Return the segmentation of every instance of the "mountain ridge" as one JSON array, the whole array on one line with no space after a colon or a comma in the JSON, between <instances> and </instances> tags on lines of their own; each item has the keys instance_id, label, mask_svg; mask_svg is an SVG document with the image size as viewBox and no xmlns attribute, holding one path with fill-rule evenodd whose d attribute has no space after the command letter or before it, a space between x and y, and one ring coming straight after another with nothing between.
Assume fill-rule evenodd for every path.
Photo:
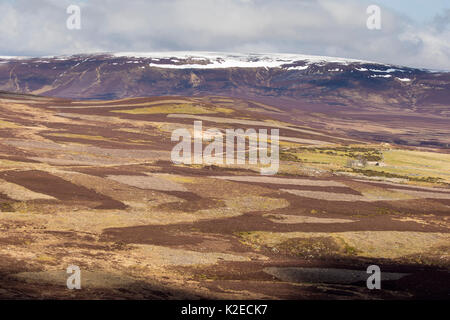
<instances>
[{"instance_id":1,"label":"mountain ridge","mask_svg":"<svg viewBox=\"0 0 450 320\"><path fill-rule=\"evenodd\" d=\"M433 72L429 70L405 67L360 60L330 57L283 54L244 54L200 52L120 53L111 53L31 58L27 57L0 57L0 90L16 92L41 94L63 98L106 99L156 95L189 95L208 94L241 95L253 92L253 95L286 96L298 97L303 94L294 91L303 85L316 88L357 87L368 87L377 88L384 85L414 85L415 80L429 80L438 77L438 82L445 82L446 87L450 82L450 72Z\"/></svg>"},{"instance_id":2,"label":"mountain ridge","mask_svg":"<svg viewBox=\"0 0 450 320\"><path fill-rule=\"evenodd\" d=\"M106 57L108 56L112 58L126 57L130 58L159 59L181 58L186 59L189 57L193 58L216 59L227 59L242 61L246 58L256 59L266 61L272 59L288 59L292 62L297 61L351 63L362 63L395 67L403 69L411 69L424 71L432 73L448 73L450 70L426 68L417 67L371 60L317 55L310 55L295 53L247 53L231 52L197 51L168 51L128 52L117 52L111 51L109 52L97 52L77 54L38 56L0 56L0 58L5 64L5 60L44 60L48 59L67 60L84 57L97 57L101 56ZM199 64L196 66L190 66L185 68L204 68L204 65ZM210 67L222 67L217 64ZM237 65L231 67L247 67ZM230 67L224 64L223 68ZM268 65L266 67L274 67Z\"/></svg>"}]
</instances>

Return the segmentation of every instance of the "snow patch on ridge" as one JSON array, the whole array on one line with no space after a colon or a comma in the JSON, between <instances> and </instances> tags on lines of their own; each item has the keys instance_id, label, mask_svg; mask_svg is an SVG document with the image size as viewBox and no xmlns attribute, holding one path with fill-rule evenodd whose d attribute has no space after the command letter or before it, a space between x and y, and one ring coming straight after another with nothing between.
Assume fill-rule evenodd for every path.
<instances>
[{"instance_id":1,"label":"snow patch on ridge","mask_svg":"<svg viewBox=\"0 0 450 320\"><path fill-rule=\"evenodd\" d=\"M287 70L304 70L308 69L309 66L307 64L306 66L302 66L288 67Z\"/></svg>"},{"instance_id":2,"label":"snow patch on ridge","mask_svg":"<svg viewBox=\"0 0 450 320\"><path fill-rule=\"evenodd\" d=\"M372 75L369 77L374 78L390 78L393 76L391 75Z\"/></svg>"},{"instance_id":3,"label":"snow patch on ridge","mask_svg":"<svg viewBox=\"0 0 450 320\"><path fill-rule=\"evenodd\" d=\"M386 73L390 73L398 71L400 72L404 72L404 70L397 69L392 68L385 70L371 69L369 70L373 72Z\"/></svg>"},{"instance_id":4,"label":"snow patch on ridge","mask_svg":"<svg viewBox=\"0 0 450 320\"><path fill-rule=\"evenodd\" d=\"M229 53L199 52L152 52L148 53L128 52L111 53L112 57L127 57L151 59L153 61L148 64L152 67L179 69L191 69L234 68L279 68L300 61L304 61L308 64L321 62L332 63L337 63L347 65L350 63L367 63L366 61L322 56L317 56L294 54L251 54ZM287 67L288 70L305 70L308 66ZM153 63L162 60L170 61L170 63Z\"/></svg>"},{"instance_id":5,"label":"snow patch on ridge","mask_svg":"<svg viewBox=\"0 0 450 320\"><path fill-rule=\"evenodd\" d=\"M21 60L28 59L31 57L21 56L0 56L0 60Z\"/></svg>"}]
</instances>

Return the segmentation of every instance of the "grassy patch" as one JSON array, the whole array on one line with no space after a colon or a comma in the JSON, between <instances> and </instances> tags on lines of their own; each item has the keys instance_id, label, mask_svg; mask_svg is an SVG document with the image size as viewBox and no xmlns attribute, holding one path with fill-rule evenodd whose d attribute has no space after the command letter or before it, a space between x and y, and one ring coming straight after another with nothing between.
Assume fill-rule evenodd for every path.
<instances>
[{"instance_id":1,"label":"grassy patch","mask_svg":"<svg viewBox=\"0 0 450 320\"><path fill-rule=\"evenodd\" d=\"M80 134L60 133L50 133L46 135L57 137L60 137L78 139L90 140L103 141L110 141L110 140L104 137L100 136L84 135Z\"/></svg>"},{"instance_id":2,"label":"grassy patch","mask_svg":"<svg viewBox=\"0 0 450 320\"><path fill-rule=\"evenodd\" d=\"M422 182L437 183L442 182L442 179L438 177L424 177L426 176L421 177L391 173L383 170L361 169L352 168L351 170L356 173L363 174L361 175L372 177L378 177L395 178L406 179L411 181Z\"/></svg>"},{"instance_id":3,"label":"grassy patch","mask_svg":"<svg viewBox=\"0 0 450 320\"><path fill-rule=\"evenodd\" d=\"M289 147L287 146L280 151L280 159L286 161L299 162L330 171L341 171L352 172L371 177L380 177L405 179L416 182L425 183L450 183L450 155L436 152L428 152L412 150L392 149L387 149L381 146L349 145L351 146L323 147Z\"/></svg>"},{"instance_id":4,"label":"grassy patch","mask_svg":"<svg viewBox=\"0 0 450 320\"><path fill-rule=\"evenodd\" d=\"M356 247L349 245L345 240L340 237L336 236L338 237L335 237L338 242L340 242L340 249L343 250L344 254L354 256L358 254L358 249L357 251Z\"/></svg>"},{"instance_id":5,"label":"grassy patch","mask_svg":"<svg viewBox=\"0 0 450 320\"><path fill-rule=\"evenodd\" d=\"M240 242L257 250L268 250L272 252L290 256L301 257L306 259L319 258L326 258L334 256L356 255L357 250L348 244L341 238L328 235L320 234L308 236L296 236L296 233L282 233L260 232L241 232L235 234L241 239Z\"/></svg>"},{"instance_id":6,"label":"grassy patch","mask_svg":"<svg viewBox=\"0 0 450 320\"><path fill-rule=\"evenodd\" d=\"M195 104L183 103L185 104L170 104L158 105L153 107L139 108L127 110L118 110L110 111L115 113L136 114L200 114L223 113L230 113L234 111L228 108L218 107L209 108L207 107Z\"/></svg>"},{"instance_id":7,"label":"grassy patch","mask_svg":"<svg viewBox=\"0 0 450 320\"><path fill-rule=\"evenodd\" d=\"M297 155L287 152L280 151L280 160L285 161L291 161L295 162L300 161Z\"/></svg>"},{"instance_id":8,"label":"grassy patch","mask_svg":"<svg viewBox=\"0 0 450 320\"><path fill-rule=\"evenodd\" d=\"M44 255L39 255L36 259L37 261L45 263L54 263L56 260L57 259L53 257L48 255L42 254Z\"/></svg>"},{"instance_id":9,"label":"grassy patch","mask_svg":"<svg viewBox=\"0 0 450 320\"><path fill-rule=\"evenodd\" d=\"M391 259L399 261L413 257L417 259L419 257L424 261L438 255L442 257L444 251L439 251L443 248L449 248L450 235L443 233L411 232L401 231L356 231L335 233L313 232L291 232L283 233L254 231L256 232L242 232L236 235L240 237L242 243L252 247L258 251L265 248L275 252L288 252L301 255L310 253L315 257L325 257L331 254L335 256L353 256L373 258L380 258ZM324 238L331 238L325 241Z\"/></svg>"},{"instance_id":10,"label":"grassy patch","mask_svg":"<svg viewBox=\"0 0 450 320\"><path fill-rule=\"evenodd\" d=\"M272 248L272 251L277 251L283 254L299 257L306 258L322 258L331 256L339 252L340 248L334 239L330 237L314 237L312 238L297 238L291 239L284 241L277 245Z\"/></svg>"},{"instance_id":11,"label":"grassy patch","mask_svg":"<svg viewBox=\"0 0 450 320\"><path fill-rule=\"evenodd\" d=\"M0 212L13 212L15 211L13 207L10 203L0 203Z\"/></svg>"},{"instance_id":12,"label":"grassy patch","mask_svg":"<svg viewBox=\"0 0 450 320\"><path fill-rule=\"evenodd\" d=\"M314 164L319 167L331 170L334 170L348 166L348 161L352 159L366 162L371 161L381 161L383 157L381 150L373 147L349 146L340 146L331 148L329 147L289 147L287 146L280 151L280 159L286 161L300 162L305 163Z\"/></svg>"},{"instance_id":13,"label":"grassy patch","mask_svg":"<svg viewBox=\"0 0 450 320\"><path fill-rule=\"evenodd\" d=\"M399 150L396 149L383 151L383 157L384 167L371 167L371 172L362 172L366 175L405 178L412 181L436 183L437 182L450 182L450 155L441 153L406 150Z\"/></svg>"},{"instance_id":14,"label":"grassy patch","mask_svg":"<svg viewBox=\"0 0 450 320\"><path fill-rule=\"evenodd\" d=\"M21 127L13 123L8 121L0 120L0 129L7 128L18 128Z\"/></svg>"}]
</instances>

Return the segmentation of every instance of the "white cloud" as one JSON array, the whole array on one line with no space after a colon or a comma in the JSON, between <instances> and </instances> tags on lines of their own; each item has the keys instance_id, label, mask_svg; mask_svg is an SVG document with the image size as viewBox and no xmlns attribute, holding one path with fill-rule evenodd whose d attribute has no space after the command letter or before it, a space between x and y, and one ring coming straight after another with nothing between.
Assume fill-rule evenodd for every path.
<instances>
[{"instance_id":1,"label":"white cloud","mask_svg":"<svg viewBox=\"0 0 450 320\"><path fill-rule=\"evenodd\" d=\"M382 7L382 29L378 31L366 29L366 9L370 2L354 0L157 0L150 1L138 0L121 1L117 0L43 0L33 1L17 0L0 2L0 55L46 55L106 51L150 51L183 50L265 52L285 52L339 56L438 69L450 69L450 38L449 23L450 9L444 12L428 25L421 25ZM69 4L79 4L82 9L82 31L66 30L66 9Z\"/></svg>"}]
</instances>

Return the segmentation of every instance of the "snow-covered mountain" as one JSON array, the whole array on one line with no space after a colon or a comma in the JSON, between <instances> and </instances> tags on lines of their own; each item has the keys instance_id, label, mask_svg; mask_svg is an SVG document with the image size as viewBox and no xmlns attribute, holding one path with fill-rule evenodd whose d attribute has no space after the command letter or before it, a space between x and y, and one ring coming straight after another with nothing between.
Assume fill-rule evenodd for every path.
<instances>
[{"instance_id":1,"label":"snow-covered mountain","mask_svg":"<svg viewBox=\"0 0 450 320\"><path fill-rule=\"evenodd\" d=\"M124 52L110 54L114 57L122 57L138 59L149 59L152 67L187 69L203 69L226 68L280 68L287 67L298 62L305 62L306 64L319 63L328 63L332 62L346 65L350 63L363 62L359 60L320 56L315 56L295 54L253 54L231 53L199 52L160 52L146 53Z\"/></svg>"},{"instance_id":2,"label":"snow-covered mountain","mask_svg":"<svg viewBox=\"0 0 450 320\"><path fill-rule=\"evenodd\" d=\"M128 52L110 53L44 57L0 57L0 90L72 98L92 99L163 95L228 95L246 97L263 96L302 99L307 99L314 102L328 101L345 105L357 103L355 96L365 97L373 93L391 97L389 104L398 106L419 108L423 104L449 102L450 72L433 72L426 70L352 59L294 54L253 54L198 52L156 52L148 53Z\"/></svg>"}]
</instances>

